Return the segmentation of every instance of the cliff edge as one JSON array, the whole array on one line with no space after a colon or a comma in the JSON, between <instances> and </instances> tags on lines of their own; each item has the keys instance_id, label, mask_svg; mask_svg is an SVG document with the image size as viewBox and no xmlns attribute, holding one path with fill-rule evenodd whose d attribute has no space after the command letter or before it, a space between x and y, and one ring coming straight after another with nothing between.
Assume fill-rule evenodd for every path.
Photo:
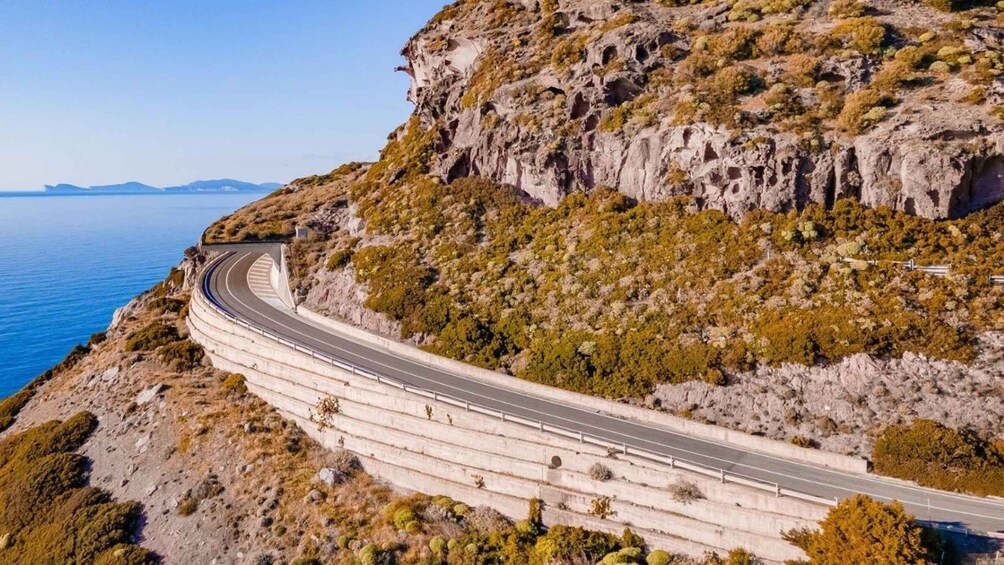
<instances>
[{"instance_id":1,"label":"cliff edge","mask_svg":"<svg viewBox=\"0 0 1004 565\"><path fill-rule=\"evenodd\" d=\"M403 50L412 84L410 95L423 128L435 128L437 140L432 171L446 181L477 175L516 187L549 206L570 193L608 186L643 202L690 195L700 206L721 210L737 219L757 207L781 212L854 196L870 207L884 206L933 219L956 218L1004 199L1004 126L999 109L1004 91L999 77L1003 34L994 9L970 10L961 15L909 0L809 2L805 0L708 2L593 0L460 1L440 12Z\"/></svg>"}]
</instances>

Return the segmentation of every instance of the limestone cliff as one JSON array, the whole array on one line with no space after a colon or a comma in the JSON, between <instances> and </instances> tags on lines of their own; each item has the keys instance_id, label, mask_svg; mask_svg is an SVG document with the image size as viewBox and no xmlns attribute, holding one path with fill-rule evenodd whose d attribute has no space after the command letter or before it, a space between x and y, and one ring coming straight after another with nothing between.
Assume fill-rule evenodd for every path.
<instances>
[{"instance_id":1,"label":"limestone cliff","mask_svg":"<svg viewBox=\"0 0 1004 565\"><path fill-rule=\"evenodd\" d=\"M412 81L410 97L424 126L437 129L438 142L433 172L446 180L477 175L515 186L550 206L569 193L609 186L643 202L690 194L700 206L722 210L737 218L755 208L783 211L852 196L871 206L885 206L934 219L958 217L1004 199L1004 124L995 113L1004 93L999 77L1002 32L991 13L971 11L959 18L912 1L828 2L706 2L680 6L671 1L575 0L463 0L445 9L408 43L403 52Z\"/></svg>"}]
</instances>

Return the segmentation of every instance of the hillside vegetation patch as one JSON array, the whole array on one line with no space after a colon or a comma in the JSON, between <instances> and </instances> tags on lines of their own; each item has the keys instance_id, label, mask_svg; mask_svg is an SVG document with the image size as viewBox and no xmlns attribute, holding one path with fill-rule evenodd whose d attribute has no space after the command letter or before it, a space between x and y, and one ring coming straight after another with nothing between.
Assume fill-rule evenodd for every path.
<instances>
[{"instance_id":1,"label":"hillside vegetation patch","mask_svg":"<svg viewBox=\"0 0 1004 565\"><path fill-rule=\"evenodd\" d=\"M88 486L88 461L75 453L98 425L93 415L83 412L63 422L54 421L31 428L0 441L0 532L7 537L6 547L0 550L0 559L8 563L118 563L141 564L158 562L155 556L132 542L140 515L140 505L134 502L117 503L103 490Z\"/></svg>"}]
</instances>

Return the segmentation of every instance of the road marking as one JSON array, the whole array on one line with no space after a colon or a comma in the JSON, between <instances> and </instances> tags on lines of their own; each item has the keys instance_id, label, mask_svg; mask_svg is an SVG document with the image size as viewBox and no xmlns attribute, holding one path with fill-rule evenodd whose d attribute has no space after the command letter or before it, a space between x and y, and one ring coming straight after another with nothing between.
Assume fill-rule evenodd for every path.
<instances>
[{"instance_id":1,"label":"road marking","mask_svg":"<svg viewBox=\"0 0 1004 565\"><path fill-rule=\"evenodd\" d=\"M334 349L350 356L441 387L462 392L467 395L488 400L503 405L516 407L523 411L570 423L580 427L601 431L601 439L607 439L610 435L630 439L670 450L691 454L699 457L761 472L769 475L787 478L798 482L812 484L850 493L862 493L883 500L896 500L913 506L929 508L925 501L916 502L812 480L717 457L634 436L630 434L604 429L593 425L482 395L368 358L300 331L272 317L241 300L231 288L230 281L234 268L252 256L245 255L231 261L223 278L224 286L232 299L251 312L324 347ZM539 402L649 430L678 437L695 442L718 446L741 454L762 457L791 465L804 467L816 473L830 474L889 488L931 495L947 500L970 501L983 505L1004 505L995 501L933 490L921 487L888 482L866 475L851 475L827 468L819 468L756 452L746 451L740 447L692 437L670 430L650 426L643 423L622 419L545 399L519 391L502 388L470 379L452 372L439 370L407 359L401 359L405 364L418 365L486 388L533 399ZM383 355L393 356L303 320L280 311L280 313L315 329ZM961 515L997 520L1001 516L989 516L961 510L930 506L930 509ZM761 481L765 479L731 473L736 476Z\"/></svg>"}]
</instances>

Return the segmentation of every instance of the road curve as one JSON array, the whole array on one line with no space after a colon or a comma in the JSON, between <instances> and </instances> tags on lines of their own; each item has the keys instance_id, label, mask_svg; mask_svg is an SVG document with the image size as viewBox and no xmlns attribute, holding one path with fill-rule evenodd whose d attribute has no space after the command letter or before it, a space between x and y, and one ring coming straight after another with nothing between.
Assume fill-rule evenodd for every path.
<instances>
[{"instance_id":1,"label":"road curve","mask_svg":"<svg viewBox=\"0 0 1004 565\"><path fill-rule=\"evenodd\" d=\"M777 484L785 488L829 499L843 498L859 492L881 501L899 500L919 520L947 529L970 529L979 532L1004 532L1004 500L979 498L923 488L872 475L856 475L787 460L746 450L740 447L695 438L649 424L614 417L472 380L460 375L398 357L387 351L360 343L304 320L293 312L267 303L250 290L248 274L253 263L263 254L259 252L231 253L205 271L201 286L210 301L236 317L306 347L409 385L444 394L517 416L583 432L609 441L689 461L712 468Z\"/></svg>"}]
</instances>

